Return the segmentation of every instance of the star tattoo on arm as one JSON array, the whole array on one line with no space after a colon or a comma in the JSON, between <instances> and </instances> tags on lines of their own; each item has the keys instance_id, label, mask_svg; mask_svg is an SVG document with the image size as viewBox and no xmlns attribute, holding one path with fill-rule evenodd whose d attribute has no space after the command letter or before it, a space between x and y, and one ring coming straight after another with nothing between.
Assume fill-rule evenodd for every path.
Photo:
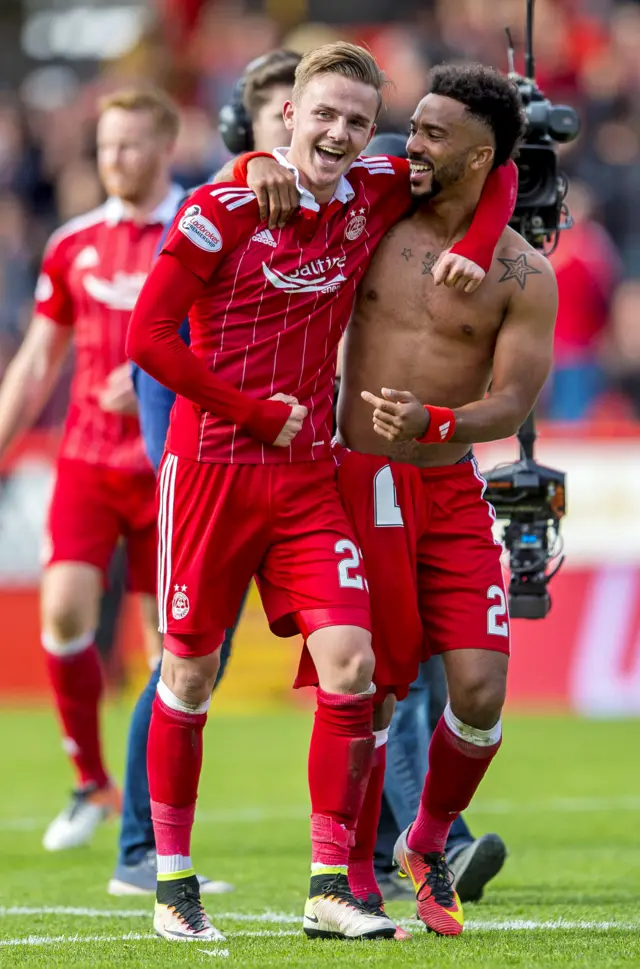
<instances>
[{"instance_id":1,"label":"star tattoo on arm","mask_svg":"<svg viewBox=\"0 0 640 969\"><path fill-rule=\"evenodd\" d=\"M541 271L528 264L526 254L521 252L515 259L511 259L498 257L498 259L505 267L505 271L498 281L499 282L515 279L523 291L525 289L527 276L533 274L541 274Z\"/></svg>"}]
</instances>

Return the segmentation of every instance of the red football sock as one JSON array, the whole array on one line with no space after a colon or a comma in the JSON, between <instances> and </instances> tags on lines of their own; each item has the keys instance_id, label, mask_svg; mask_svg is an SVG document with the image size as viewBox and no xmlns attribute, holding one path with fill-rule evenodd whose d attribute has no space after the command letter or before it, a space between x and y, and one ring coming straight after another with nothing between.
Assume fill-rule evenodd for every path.
<instances>
[{"instance_id":1,"label":"red football sock","mask_svg":"<svg viewBox=\"0 0 640 969\"><path fill-rule=\"evenodd\" d=\"M64 655L62 648L44 639L46 663L58 713L64 732L64 746L75 766L81 787L93 784L104 788L109 782L102 758L99 719L99 703L102 691L102 674L99 656L95 645L92 641L79 651Z\"/></svg>"},{"instance_id":2,"label":"red football sock","mask_svg":"<svg viewBox=\"0 0 640 969\"><path fill-rule=\"evenodd\" d=\"M374 871L374 852L381 809L381 803L384 784L387 746L386 742L375 749L373 764L355 834L355 843L350 852L348 874L351 891L358 898L367 899L370 894L381 895Z\"/></svg>"},{"instance_id":3,"label":"red football sock","mask_svg":"<svg viewBox=\"0 0 640 969\"><path fill-rule=\"evenodd\" d=\"M158 855L189 858L191 834L193 824L203 752L202 734L207 718L207 713L188 713L170 708L157 694L154 699L148 739L147 760L152 819Z\"/></svg>"},{"instance_id":4,"label":"red football sock","mask_svg":"<svg viewBox=\"0 0 640 969\"><path fill-rule=\"evenodd\" d=\"M494 743L486 745L474 744L456 735L447 724L443 715L440 719L433 734L429 749L429 767L422 793L417 817L409 832L408 844L411 849L421 853L443 852L451 825L457 816L467 808L501 743L501 738Z\"/></svg>"},{"instance_id":5,"label":"red football sock","mask_svg":"<svg viewBox=\"0 0 640 969\"><path fill-rule=\"evenodd\" d=\"M308 772L312 811L311 819L312 863L330 866L347 866L356 826L364 798L374 754L373 719L373 700L371 695L350 695L330 694L317 688L317 707L310 746Z\"/></svg>"}]
</instances>

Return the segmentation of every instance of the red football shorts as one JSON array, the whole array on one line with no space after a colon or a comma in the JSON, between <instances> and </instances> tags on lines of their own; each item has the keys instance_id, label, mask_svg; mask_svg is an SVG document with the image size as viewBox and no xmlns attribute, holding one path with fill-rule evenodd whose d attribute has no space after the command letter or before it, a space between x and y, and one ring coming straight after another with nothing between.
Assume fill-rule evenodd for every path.
<instances>
[{"instance_id":1,"label":"red football shorts","mask_svg":"<svg viewBox=\"0 0 640 969\"><path fill-rule=\"evenodd\" d=\"M418 664L430 655L456 649L480 648L509 654L509 618L501 564L502 546L493 539L494 510L483 498L485 483L480 474L475 458L452 466L422 469L337 447L339 491L363 554L370 591L376 666L374 680L387 693L391 687L400 699L418 674Z\"/></svg>"},{"instance_id":2,"label":"red football shorts","mask_svg":"<svg viewBox=\"0 0 640 969\"><path fill-rule=\"evenodd\" d=\"M157 542L155 493L156 485L154 473L135 473L102 467L75 460L59 459L48 518L48 547L44 565L51 565L57 562L78 562L93 565L106 574L119 538L125 538L127 547L128 586L132 591L156 595L156 564Z\"/></svg>"},{"instance_id":3,"label":"red football shorts","mask_svg":"<svg viewBox=\"0 0 640 969\"><path fill-rule=\"evenodd\" d=\"M334 460L268 465L202 463L166 453L160 469L158 486L159 504L158 600L161 632L180 636L198 634L193 650L210 651L210 643L221 644L225 629L234 625L242 597L254 574L272 632L283 637L301 632L305 638L320 627L346 624L371 629L368 592L361 557L337 491ZM317 680L314 666L305 648L296 686L313 685Z\"/></svg>"}]
</instances>

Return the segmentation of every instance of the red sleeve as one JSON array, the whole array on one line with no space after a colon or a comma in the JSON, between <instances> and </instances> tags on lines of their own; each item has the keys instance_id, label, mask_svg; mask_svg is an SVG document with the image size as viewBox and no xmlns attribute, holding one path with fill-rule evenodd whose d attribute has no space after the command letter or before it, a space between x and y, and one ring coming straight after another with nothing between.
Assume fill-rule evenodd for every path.
<instances>
[{"instance_id":1,"label":"red sleeve","mask_svg":"<svg viewBox=\"0 0 640 969\"><path fill-rule=\"evenodd\" d=\"M231 213L211 195L214 186L206 185L196 190L185 202L174 218L161 252L173 254L178 261L204 282L209 281L229 251L233 249L237 240L237 231L239 219L233 219Z\"/></svg>"},{"instance_id":2,"label":"red sleeve","mask_svg":"<svg viewBox=\"0 0 640 969\"><path fill-rule=\"evenodd\" d=\"M490 174L486 182L472 222L465 236L452 247L452 251L471 260L488 272L492 262L495 248L514 211L518 187L518 168L512 160L505 165L501 165Z\"/></svg>"},{"instance_id":3,"label":"red sleeve","mask_svg":"<svg viewBox=\"0 0 640 969\"><path fill-rule=\"evenodd\" d=\"M55 238L48 243L44 256L34 295L35 302L34 309L35 313L46 317L56 323L63 326L72 326L74 322L73 303L67 284L67 261L64 254L64 245L55 242Z\"/></svg>"},{"instance_id":4,"label":"red sleeve","mask_svg":"<svg viewBox=\"0 0 640 969\"><path fill-rule=\"evenodd\" d=\"M256 439L269 444L274 442L291 413L291 407L279 401L257 400L215 376L201 359L195 356L179 335L180 326L195 301L204 294L206 282L181 260L164 251L156 261L141 291L129 323L126 347L127 355L144 370L166 387L215 415L243 427Z\"/></svg>"}]
</instances>

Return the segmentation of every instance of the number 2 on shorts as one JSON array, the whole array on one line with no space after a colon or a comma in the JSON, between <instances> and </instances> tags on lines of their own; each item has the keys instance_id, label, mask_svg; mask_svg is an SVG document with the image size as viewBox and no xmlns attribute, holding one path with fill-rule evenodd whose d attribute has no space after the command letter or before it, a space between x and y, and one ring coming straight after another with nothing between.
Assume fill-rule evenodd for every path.
<instances>
[{"instance_id":1,"label":"number 2 on shorts","mask_svg":"<svg viewBox=\"0 0 640 969\"><path fill-rule=\"evenodd\" d=\"M366 581L362 576L352 571L360 567L361 561L361 555L359 550L352 540L344 539L337 541L334 547L336 554L341 555L348 554L338 562L339 583L342 588L354 588L361 589L368 588Z\"/></svg>"},{"instance_id":2,"label":"number 2 on shorts","mask_svg":"<svg viewBox=\"0 0 640 969\"><path fill-rule=\"evenodd\" d=\"M487 599L492 600L498 599L498 604L489 607L487 614L487 628L488 634L508 637L509 633L508 625L508 621L499 622L498 620L507 615L507 608L505 596L503 589L496 585L491 585L487 592Z\"/></svg>"}]
</instances>

